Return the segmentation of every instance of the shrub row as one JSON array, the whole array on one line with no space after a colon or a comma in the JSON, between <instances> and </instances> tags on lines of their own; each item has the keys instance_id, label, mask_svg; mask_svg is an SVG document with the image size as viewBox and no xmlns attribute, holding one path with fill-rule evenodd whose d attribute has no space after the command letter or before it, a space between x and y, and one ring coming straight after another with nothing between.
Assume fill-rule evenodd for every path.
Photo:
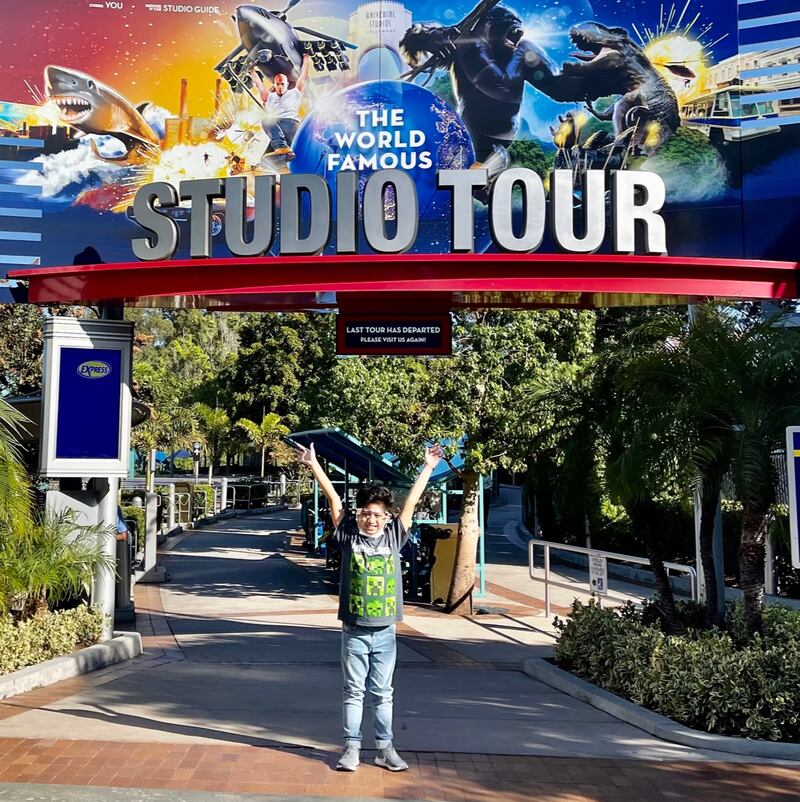
<instances>
[{"instance_id":1,"label":"shrub row","mask_svg":"<svg viewBox=\"0 0 800 802\"><path fill-rule=\"evenodd\" d=\"M768 740L800 742L800 612L773 605L764 611L764 633L747 644L741 605L729 607L727 632L690 630L687 636L667 636L657 623L646 622L654 616L628 605L618 610L602 609L593 601L586 605L576 601L568 619L555 622L559 632L555 658L560 666L608 690L645 707L694 728L722 734Z\"/></svg>"},{"instance_id":2,"label":"shrub row","mask_svg":"<svg viewBox=\"0 0 800 802\"><path fill-rule=\"evenodd\" d=\"M0 616L0 675L43 662L57 656L68 654L75 650L98 642L102 631L103 617L98 610L84 606L73 609L47 613L17 623L10 615Z\"/></svg>"},{"instance_id":3,"label":"shrub row","mask_svg":"<svg viewBox=\"0 0 800 802\"><path fill-rule=\"evenodd\" d=\"M140 551L144 549L144 545L146 533L145 526L145 510L141 507L136 507L132 505L127 505L122 507L123 519L131 519L135 522L136 528L136 549Z\"/></svg>"}]
</instances>

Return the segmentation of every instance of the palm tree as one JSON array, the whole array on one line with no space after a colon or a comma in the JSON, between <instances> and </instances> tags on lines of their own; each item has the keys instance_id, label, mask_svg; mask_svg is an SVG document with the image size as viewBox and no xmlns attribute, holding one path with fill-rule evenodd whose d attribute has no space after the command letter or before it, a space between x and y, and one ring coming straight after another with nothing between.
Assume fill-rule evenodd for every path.
<instances>
[{"instance_id":1,"label":"palm tree","mask_svg":"<svg viewBox=\"0 0 800 802\"><path fill-rule=\"evenodd\" d=\"M201 439L198 427L198 421L192 409L183 407L179 407L162 416L162 439L171 455L171 475L174 475L174 452L183 448L190 448L194 440Z\"/></svg>"},{"instance_id":2,"label":"palm tree","mask_svg":"<svg viewBox=\"0 0 800 802\"><path fill-rule=\"evenodd\" d=\"M600 458L605 467L598 472L593 464L581 463L587 472L586 487L598 483L610 500L624 507L636 531L643 539L658 591L658 603L670 632L681 632L684 627L677 610L661 547L660 512L656 499L678 481L680 475L682 438L667 408L663 408L657 415L638 404L638 390L627 386L624 379L633 368L631 351L621 345L600 352L571 379L565 379L537 393L536 400L541 416L550 422L543 436L550 441L551 454L564 454L572 441L579 440L584 451ZM586 492L594 496L598 489L592 488Z\"/></svg>"},{"instance_id":3,"label":"palm tree","mask_svg":"<svg viewBox=\"0 0 800 802\"><path fill-rule=\"evenodd\" d=\"M622 378L625 387L638 395L638 404L643 414L657 416L669 409L673 424L681 433L682 447L686 455L683 467L689 471L690 481L700 492L700 555L706 591L705 608L706 627L723 626L723 607L717 593L714 539L715 524L722 482L730 467L732 456L729 421L725 421L724 403L730 389L724 372L703 370L695 363L729 336L729 328L724 316L711 313L716 308L709 305L700 309L690 327L685 314L675 311L640 325L630 332L627 339L632 357Z\"/></svg>"},{"instance_id":4,"label":"palm tree","mask_svg":"<svg viewBox=\"0 0 800 802\"><path fill-rule=\"evenodd\" d=\"M641 394L641 404L649 413L668 407L685 426L687 450L694 477L701 485L700 547L707 592L707 622L721 624L717 605L713 553L713 528L720 488L727 472L733 477L736 496L743 508L739 556L740 583L744 596L746 618L750 635L760 629L763 590L764 548L769 507L774 503L776 479L772 454L782 446L786 428L800 419L800 333L783 325L780 315L767 320L748 317L728 307L708 303L698 308L691 326L677 319L663 332L661 352L639 360L640 388L650 382L650 392Z\"/></svg>"},{"instance_id":5,"label":"palm tree","mask_svg":"<svg viewBox=\"0 0 800 802\"><path fill-rule=\"evenodd\" d=\"M218 470L225 441L231 430L231 422L227 412L218 408L213 408L203 403L196 403L192 408L198 422L199 430L205 443L209 458L209 481L211 477L211 470Z\"/></svg>"},{"instance_id":6,"label":"palm tree","mask_svg":"<svg viewBox=\"0 0 800 802\"><path fill-rule=\"evenodd\" d=\"M252 444L261 450L261 477L265 477L265 460L267 451L274 453L281 443L281 438L289 433L289 429L281 423L281 417L275 413L268 413L263 416L261 423L257 424L251 420L246 418L240 419L236 425L245 431Z\"/></svg>"},{"instance_id":7,"label":"palm tree","mask_svg":"<svg viewBox=\"0 0 800 802\"><path fill-rule=\"evenodd\" d=\"M0 398L0 541L6 534L24 532L31 524L31 504L32 498L29 479L21 459L19 437L21 430L31 421Z\"/></svg>"}]
</instances>

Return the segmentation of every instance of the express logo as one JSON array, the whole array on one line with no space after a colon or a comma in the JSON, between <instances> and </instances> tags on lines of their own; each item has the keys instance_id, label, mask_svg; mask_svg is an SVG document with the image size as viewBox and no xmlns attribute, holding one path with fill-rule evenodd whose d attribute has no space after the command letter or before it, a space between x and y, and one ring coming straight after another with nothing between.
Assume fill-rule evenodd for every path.
<instances>
[{"instance_id":1,"label":"express logo","mask_svg":"<svg viewBox=\"0 0 800 802\"><path fill-rule=\"evenodd\" d=\"M82 363L76 368L79 375L85 378L92 379L102 378L110 374L111 370L111 366L107 363L99 360L91 360Z\"/></svg>"}]
</instances>

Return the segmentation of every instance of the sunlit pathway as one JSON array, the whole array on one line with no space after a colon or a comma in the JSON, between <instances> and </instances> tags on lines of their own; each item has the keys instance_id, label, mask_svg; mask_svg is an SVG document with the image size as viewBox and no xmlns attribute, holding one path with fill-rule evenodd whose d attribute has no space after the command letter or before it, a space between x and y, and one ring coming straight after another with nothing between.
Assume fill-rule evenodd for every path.
<instances>
[{"instance_id":1,"label":"sunlit pathway","mask_svg":"<svg viewBox=\"0 0 800 802\"><path fill-rule=\"evenodd\" d=\"M716 764L731 757L667 744L529 678L520 671L522 657L551 653L552 639L536 628L537 604L524 594L491 581L492 601L502 600L507 613L454 619L411 605L401 626L396 685L396 746L410 757L411 771L396 776L367 764L352 776L332 771L340 741L339 629L334 588L328 584L321 561L305 556L296 533L297 513L285 512L258 517L234 518L189 534L161 557L173 580L166 585L137 587L138 623L147 650L142 658L0 703L0 782L31 783L372 798L529 800L533 783L539 799L663 799L663 788L685 788L677 798L730 798L711 794L723 775L742 800L800 798L800 775L789 767ZM0 785L0 800L21 798Z\"/></svg>"}]
</instances>

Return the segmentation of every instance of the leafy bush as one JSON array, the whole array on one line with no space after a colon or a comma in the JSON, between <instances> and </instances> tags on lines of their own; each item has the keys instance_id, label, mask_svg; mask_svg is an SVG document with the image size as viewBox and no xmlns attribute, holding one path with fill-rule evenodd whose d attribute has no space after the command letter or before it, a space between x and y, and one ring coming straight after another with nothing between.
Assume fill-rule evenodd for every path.
<instances>
[{"instance_id":1,"label":"leafy bush","mask_svg":"<svg viewBox=\"0 0 800 802\"><path fill-rule=\"evenodd\" d=\"M17 623L10 615L0 615L0 675L43 662L54 657L66 654L97 642L102 632L103 616L98 610L84 606L73 609L55 612L48 612Z\"/></svg>"},{"instance_id":2,"label":"leafy bush","mask_svg":"<svg viewBox=\"0 0 800 802\"><path fill-rule=\"evenodd\" d=\"M135 522L136 530L136 546L139 551L144 550L145 532L145 511L142 507L130 506L122 506L123 519L131 519Z\"/></svg>"},{"instance_id":3,"label":"leafy bush","mask_svg":"<svg viewBox=\"0 0 800 802\"><path fill-rule=\"evenodd\" d=\"M776 606L764 610L764 632L748 643L742 605L729 607L726 632L690 630L687 636L666 636L652 610L638 610L629 604L619 610L603 609L594 601L586 605L576 601L568 620L556 620L559 635L555 653L559 665L616 694L696 729L766 740L800 741L800 616L800 612ZM686 609L682 611L689 618L693 611Z\"/></svg>"},{"instance_id":4,"label":"leafy bush","mask_svg":"<svg viewBox=\"0 0 800 802\"><path fill-rule=\"evenodd\" d=\"M212 515L214 511L214 489L212 485L198 483L193 485L194 497L193 495L194 502L198 516L203 514Z\"/></svg>"}]
</instances>

